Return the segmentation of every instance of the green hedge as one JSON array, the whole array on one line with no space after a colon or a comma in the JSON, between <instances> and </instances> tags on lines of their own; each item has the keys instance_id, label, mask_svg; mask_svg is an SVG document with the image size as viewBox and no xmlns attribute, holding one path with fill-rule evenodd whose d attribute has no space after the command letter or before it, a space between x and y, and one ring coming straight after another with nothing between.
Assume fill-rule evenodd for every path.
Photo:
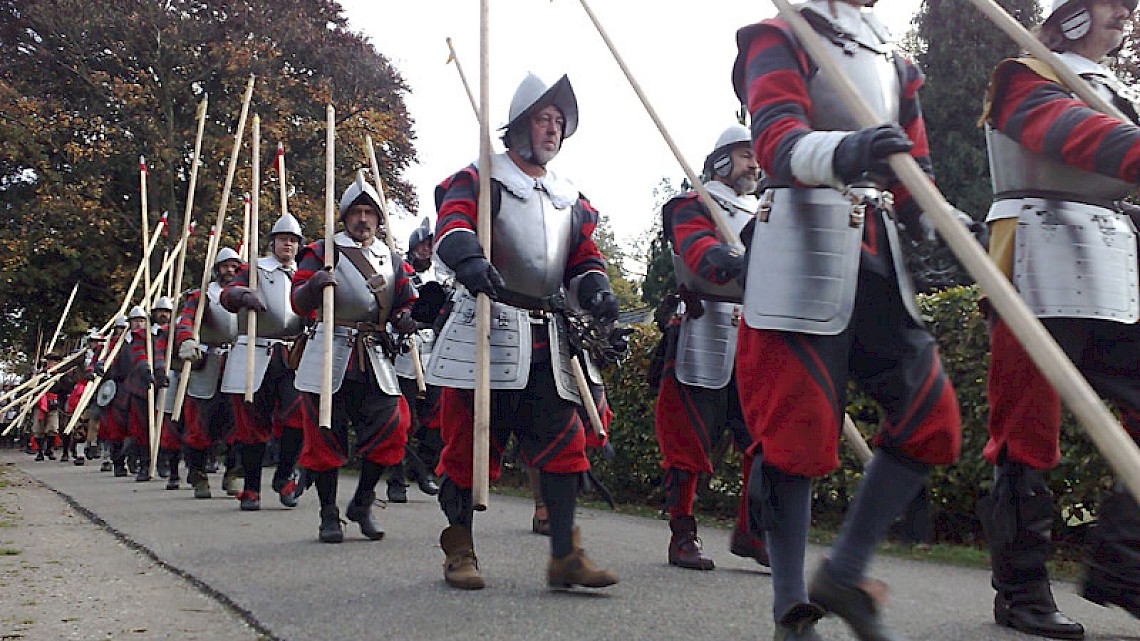
<instances>
[{"instance_id":1,"label":"green hedge","mask_svg":"<svg viewBox=\"0 0 1140 641\"><path fill-rule=\"evenodd\" d=\"M919 297L919 306L925 322L938 340L943 364L955 387L961 407L963 440L962 456L956 465L935 469L930 482L930 498L937 540L974 543L982 536L973 508L978 495L990 485L993 470L980 455L987 438L986 421L988 410L985 391L989 344L985 324L978 311L978 290L974 287L958 287ZM597 461L594 471L621 502L660 506L663 495L661 488L662 471L653 428L655 393L645 382L646 367L660 335L655 326L642 326L631 342L630 356L621 367L606 372L606 389L616 417L610 435L617 454L611 461ZM1071 416L1066 413L1062 430L1061 463L1049 476L1059 511L1057 537L1065 538L1073 534L1064 522L1074 525L1085 522L1097 501L1111 483L1105 463ZM847 447L842 447L840 469L815 483L814 513L817 524L827 526L839 523L861 475L860 466ZM731 450L717 461L715 472L699 492L698 509L705 513L732 518L741 488L738 457ZM878 423L879 411L870 398L852 387L847 411L867 437Z\"/></svg>"}]
</instances>

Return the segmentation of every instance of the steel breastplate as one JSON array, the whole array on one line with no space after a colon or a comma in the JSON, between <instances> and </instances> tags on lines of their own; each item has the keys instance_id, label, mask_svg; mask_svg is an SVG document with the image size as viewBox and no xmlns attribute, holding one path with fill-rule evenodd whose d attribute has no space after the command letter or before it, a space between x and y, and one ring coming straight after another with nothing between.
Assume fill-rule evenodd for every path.
<instances>
[{"instance_id":1,"label":"steel breastplate","mask_svg":"<svg viewBox=\"0 0 1140 641\"><path fill-rule=\"evenodd\" d=\"M268 270L259 265L256 294L266 307L266 311L257 313L257 337L274 338L296 337L303 329L304 319L293 311L290 300L291 290L291 278L289 274L279 269ZM248 313L244 310L237 314L239 335L248 335Z\"/></svg>"},{"instance_id":2,"label":"steel breastplate","mask_svg":"<svg viewBox=\"0 0 1140 641\"><path fill-rule=\"evenodd\" d=\"M215 281L209 284L204 297L199 299L199 304L205 303L209 305L208 312L204 317L200 332L200 342L207 345L219 345L232 343L238 337L238 323L237 314L230 312L223 307L220 302L221 285Z\"/></svg>"},{"instance_id":3,"label":"steel breastplate","mask_svg":"<svg viewBox=\"0 0 1140 641\"><path fill-rule=\"evenodd\" d=\"M561 210L555 207L546 192L534 190L526 200L519 199L503 188L500 208L493 225L491 260L502 276L507 290L536 298L543 298L558 293L562 286L572 238L572 205Z\"/></svg>"},{"instance_id":4,"label":"steel breastplate","mask_svg":"<svg viewBox=\"0 0 1140 641\"><path fill-rule=\"evenodd\" d=\"M1060 195L1070 195L1077 199L1120 200L1134 189L1134 184L1094 172L1085 171L1029 150L1004 134L986 125L987 146L993 191L996 196L1014 193L1050 193Z\"/></svg>"},{"instance_id":5,"label":"steel breastplate","mask_svg":"<svg viewBox=\"0 0 1140 641\"><path fill-rule=\"evenodd\" d=\"M864 100L879 119L885 122L898 122L899 114L900 82L891 47L886 43L878 43L880 51L876 51L865 45L849 39L841 46L824 37L821 42L852 84L861 90ZM813 129L824 131L854 131L862 128L850 108L822 74L817 71L807 81L806 88L811 101L810 124Z\"/></svg>"},{"instance_id":6,"label":"steel breastplate","mask_svg":"<svg viewBox=\"0 0 1140 641\"><path fill-rule=\"evenodd\" d=\"M340 254L334 271L338 284L335 289L334 308L334 316L337 321L354 322L385 322L394 302L395 275L390 254L384 251L380 257L380 264L372 283L380 290L379 299L385 303L382 311L376 297L364 277L348 258Z\"/></svg>"},{"instance_id":7,"label":"steel breastplate","mask_svg":"<svg viewBox=\"0 0 1140 641\"><path fill-rule=\"evenodd\" d=\"M1028 307L1038 317L1065 317L1098 319L1134 323L1140 316L1140 282L1138 278L1136 230L1129 217L1116 211L1081 203L1028 198L1022 200L1015 237L1013 282Z\"/></svg>"}]
</instances>

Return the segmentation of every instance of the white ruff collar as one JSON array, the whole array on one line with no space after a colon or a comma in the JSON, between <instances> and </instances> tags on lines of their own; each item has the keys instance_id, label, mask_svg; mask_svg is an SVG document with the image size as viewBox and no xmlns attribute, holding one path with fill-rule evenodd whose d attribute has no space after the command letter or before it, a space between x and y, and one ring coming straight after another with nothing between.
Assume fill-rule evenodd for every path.
<instances>
[{"instance_id":1,"label":"white ruff collar","mask_svg":"<svg viewBox=\"0 0 1140 641\"><path fill-rule=\"evenodd\" d=\"M557 209L565 209L577 201L579 193L576 187L569 181L560 177L548 169L544 176L536 178L525 174L505 152L491 156L491 176L514 196L522 200L527 200L538 190L544 191Z\"/></svg>"},{"instance_id":2,"label":"white ruff collar","mask_svg":"<svg viewBox=\"0 0 1140 641\"><path fill-rule=\"evenodd\" d=\"M741 196L736 194L735 190L726 184L717 180L713 180L704 184L709 193L726 209L730 216L741 212L751 216L756 211L758 202L756 197L750 194Z\"/></svg>"}]
</instances>

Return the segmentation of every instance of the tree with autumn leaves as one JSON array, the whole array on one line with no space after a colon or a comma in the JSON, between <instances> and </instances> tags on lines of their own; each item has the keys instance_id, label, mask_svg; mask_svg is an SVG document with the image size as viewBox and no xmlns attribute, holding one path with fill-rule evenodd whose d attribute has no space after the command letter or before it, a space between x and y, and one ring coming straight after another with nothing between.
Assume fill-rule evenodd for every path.
<instances>
[{"instance_id":1,"label":"tree with autumn leaves","mask_svg":"<svg viewBox=\"0 0 1140 641\"><path fill-rule=\"evenodd\" d=\"M250 73L257 76L251 111L262 118L262 239L278 213L276 173L271 166L276 142L285 143L291 212L299 217L310 238L323 234L325 104L337 107L337 185L343 185L367 160L362 146L365 133L373 137L389 197L415 212L414 190L401 176L415 158L413 126L403 100L409 89L388 60L362 35L351 32L339 3L332 0L293 2L253 0L0 0L0 161L0 350L31 351L36 327L53 328L73 283L82 283L67 329L73 332L102 324L118 305L142 253L137 157L145 155L150 169L148 197L152 225L166 211L171 235L160 243L156 255L176 242L186 201L197 106L203 94L209 94L209 110L195 200L196 240L188 256L187 274L201 273L206 231L215 218L243 92ZM241 238L241 194L251 187L248 128L222 242L235 246Z\"/></svg>"}]
</instances>

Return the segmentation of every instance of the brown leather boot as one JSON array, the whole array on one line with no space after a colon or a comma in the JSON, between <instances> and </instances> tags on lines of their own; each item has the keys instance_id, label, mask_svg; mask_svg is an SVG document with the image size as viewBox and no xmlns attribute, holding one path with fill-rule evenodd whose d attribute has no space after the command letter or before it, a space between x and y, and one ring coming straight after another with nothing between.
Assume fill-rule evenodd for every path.
<instances>
[{"instance_id":1,"label":"brown leather boot","mask_svg":"<svg viewBox=\"0 0 1140 641\"><path fill-rule=\"evenodd\" d=\"M551 558L548 567L548 585L553 588L569 588L575 585L596 588L606 587L618 583L619 579L615 573L595 568L580 545L580 528L574 527L572 541L573 549L571 553L561 558Z\"/></svg>"},{"instance_id":2,"label":"brown leather boot","mask_svg":"<svg viewBox=\"0 0 1140 641\"><path fill-rule=\"evenodd\" d=\"M455 588L471 590L483 589L486 585L479 571L477 558L474 552L472 534L469 528L458 526L449 526L440 534L440 544L446 556L444 564L444 577L447 584Z\"/></svg>"},{"instance_id":3,"label":"brown leather boot","mask_svg":"<svg viewBox=\"0 0 1140 641\"><path fill-rule=\"evenodd\" d=\"M684 568L703 570L713 570L715 565L712 559L703 553L701 542L696 533L697 529L694 517L689 515L687 516L675 516L670 521L671 537L668 550L668 560L669 564Z\"/></svg>"}]
</instances>

